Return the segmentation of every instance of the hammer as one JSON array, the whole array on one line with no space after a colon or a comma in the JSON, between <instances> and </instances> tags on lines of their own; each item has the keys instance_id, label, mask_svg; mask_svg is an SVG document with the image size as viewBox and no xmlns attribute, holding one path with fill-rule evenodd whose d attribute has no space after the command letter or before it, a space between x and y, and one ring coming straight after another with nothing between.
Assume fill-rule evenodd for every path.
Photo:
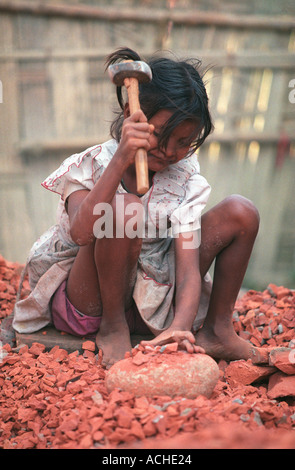
<instances>
[{"instance_id":1,"label":"hammer","mask_svg":"<svg viewBox=\"0 0 295 470\"><path fill-rule=\"evenodd\" d=\"M151 81L152 77L152 73L150 67L145 62L139 61L134 61L125 61L117 64L113 64L108 67L108 73L113 83L118 86L124 85L127 88L130 112L132 114L140 108L139 95L139 90L138 83L147 83ZM149 188L147 154L145 149L138 149L135 158L135 162L137 185L137 192L140 194L145 194Z\"/></svg>"}]
</instances>

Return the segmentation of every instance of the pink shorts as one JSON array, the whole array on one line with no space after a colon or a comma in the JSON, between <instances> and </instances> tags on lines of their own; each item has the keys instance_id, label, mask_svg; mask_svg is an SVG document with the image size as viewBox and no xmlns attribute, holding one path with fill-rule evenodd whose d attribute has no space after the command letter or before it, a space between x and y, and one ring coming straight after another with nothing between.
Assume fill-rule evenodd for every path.
<instances>
[{"instance_id":1,"label":"pink shorts","mask_svg":"<svg viewBox=\"0 0 295 470\"><path fill-rule=\"evenodd\" d=\"M99 329L102 317L100 316L93 317L80 312L72 305L67 296L66 291L66 279L56 291L52 298L51 309L53 323L56 329L76 336L86 337L94 337ZM134 302L132 306L125 314L126 319L131 333L144 334L151 334L149 329L142 319Z\"/></svg>"}]
</instances>

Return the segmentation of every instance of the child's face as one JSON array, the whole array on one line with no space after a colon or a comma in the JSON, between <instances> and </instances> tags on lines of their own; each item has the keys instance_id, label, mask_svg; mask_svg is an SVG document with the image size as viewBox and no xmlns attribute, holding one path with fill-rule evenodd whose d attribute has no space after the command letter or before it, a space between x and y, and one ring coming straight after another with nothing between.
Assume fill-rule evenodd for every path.
<instances>
[{"instance_id":1,"label":"child's face","mask_svg":"<svg viewBox=\"0 0 295 470\"><path fill-rule=\"evenodd\" d=\"M174 129L169 138L168 143L166 148L158 148L158 138L162 128L171 116L173 112L163 109L154 115L149 121L149 123L154 125L155 129L150 138L150 143L151 147L147 154L148 158L148 165L149 169L156 172L164 169L168 166L182 160L189 152L192 142L197 136L198 132L196 123L188 120L181 123Z\"/></svg>"}]
</instances>

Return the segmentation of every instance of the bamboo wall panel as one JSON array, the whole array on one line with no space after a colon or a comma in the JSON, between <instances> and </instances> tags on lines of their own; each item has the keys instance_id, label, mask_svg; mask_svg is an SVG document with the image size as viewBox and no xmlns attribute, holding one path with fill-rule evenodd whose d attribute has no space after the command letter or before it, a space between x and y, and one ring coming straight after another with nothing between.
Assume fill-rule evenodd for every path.
<instances>
[{"instance_id":1,"label":"bamboo wall panel","mask_svg":"<svg viewBox=\"0 0 295 470\"><path fill-rule=\"evenodd\" d=\"M271 282L295 286L295 200L294 196L295 134L295 105L289 102L289 81L295 78L295 4L289 1L251 0L238 2L231 0L183 0L169 1L141 0L45 1L25 0L21 2L0 0L0 76L3 86L3 101L0 105L0 252L9 259L24 262L31 245L40 234L55 222L57 196L43 189L40 184L67 156L107 139L116 103L115 90L104 70L105 56L117 47L127 45L148 58L156 50L172 50L177 56L201 58L216 130L199 151L202 172L213 187L208 208L230 194L239 193L253 200L261 213L261 227L246 278L247 286L262 287ZM279 154L278 150L284 143L285 151Z\"/></svg>"}]
</instances>

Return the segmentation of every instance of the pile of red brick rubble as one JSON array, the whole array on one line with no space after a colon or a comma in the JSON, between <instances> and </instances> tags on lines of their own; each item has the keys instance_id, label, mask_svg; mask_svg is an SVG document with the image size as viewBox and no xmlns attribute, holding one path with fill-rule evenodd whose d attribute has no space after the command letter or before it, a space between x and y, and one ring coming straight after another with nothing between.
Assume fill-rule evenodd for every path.
<instances>
[{"instance_id":1,"label":"pile of red brick rubble","mask_svg":"<svg viewBox=\"0 0 295 470\"><path fill-rule=\"evenodd\" d=\"M270 284L264 292L250 290L236 303L233 319L235 330L239 335L267 351L268 363L259 365L243 360L228 363L222 360L218 362L220 373L218 381L210 397L200 396L192 399L181 396L135 396L133 392L116 389L110 392L106 388L106 370L102 367L100 354L96 355L93 341L85 340L82 355L78 351L69 353L57 345L48 351L42 343L16 348L8 344L2 344L0 351L0 449L31 449L143 448L295 448L295 291ZM0 321L12 313L22 267L16 263L10 263L0 256ZM150 352L143 348L134 348L131 356L135 358L138 353L142 361L142 356ZM165 349L161 354L179 354L175 347ZM28 285L25 281L22 296L27 295Z\"/></svg>"}]
</instances>

